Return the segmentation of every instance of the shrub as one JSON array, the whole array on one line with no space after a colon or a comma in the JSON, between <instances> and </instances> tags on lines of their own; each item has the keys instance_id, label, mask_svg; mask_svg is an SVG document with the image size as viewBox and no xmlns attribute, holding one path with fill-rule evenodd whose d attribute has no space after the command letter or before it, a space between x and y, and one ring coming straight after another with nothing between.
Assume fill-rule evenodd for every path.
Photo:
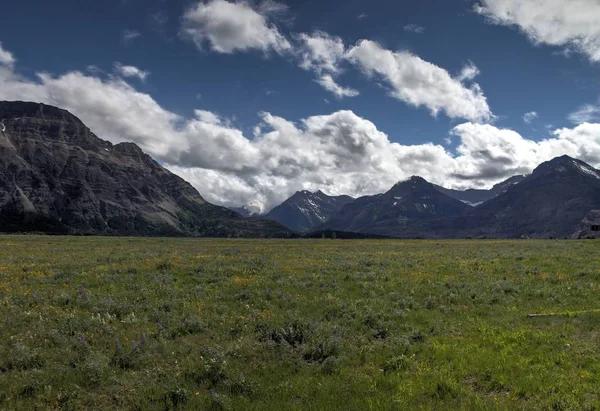
<instances>
[{"instance_id":1,"label":"shrub","mask_svg":"<svg viewBox=\"0 0 600 411\"><path fill-rule=\"evenodd\" d=\"M389 359L382 364L381 368L384 374L388 374L394 372L407 369L409 364L409 359L406 355L401 355Z\"/></svg>"},{"instance_id":2,"label":"shrub","mask_svg":"<svg viewBox=\"0 0 600 411\"><path fill-rule=\"evenodd\" d=\"M178 388L166 391L163 395L165 406L166 410L174 409L175 410L179 409L187 403L192 396L190 392L183 388Z\"/></svg>"},{"instance_id":3,"label":"shrub","mask_svg":"<svg viewBox=\"0 0 600 411\"><path fill-rule=\"evenodd\" d=\"M276 328L271 328L265 325L259 325L257 328L257 332L261 335L261 339L265 340L269 340L279 344L280 343L285 342L294 347L302 345L308 340L309 330L310 326L297 320L292 320L285 323L282 327Z\"/></svg>"},{"instance_id":4,"label":"shrub","mask_svg":"<svg viewBox=\"0 0 600 411\"><path fill-rule=\"evenodd\" d=\"M110 370L109 363L110 359L100 353L92 352L80 365L80 369L83 379L84 384L91 387L100 386L102 382L106 379Z\"/></svg>"},{"instance_id":5,"label":"shrub","mask_svg":"<svg viewBox=\"0 0 600 411\"><path fill-rule=\"evenodd\" d=\"M22 344L19 343L14 345L10 351L6 360L6 369L11 370L21 370L19 371L34 369L39 369L43 367L44 363L43 358L38 354L37 350L32 349Z\"/></svg>"},{"instance_id":6,"label":"shrub","mask_svg":"<svg viewBox=\"0 0 600 411\"><path fill-rule=\"evenodd\" d=\"M337 340L331 339L327 339L327 340L315 343L310 344L306 346L304 351L303 358L308 362L323 362L329 358L337 355L339 351L339 346Z\"/></svg>"}]
</instances>

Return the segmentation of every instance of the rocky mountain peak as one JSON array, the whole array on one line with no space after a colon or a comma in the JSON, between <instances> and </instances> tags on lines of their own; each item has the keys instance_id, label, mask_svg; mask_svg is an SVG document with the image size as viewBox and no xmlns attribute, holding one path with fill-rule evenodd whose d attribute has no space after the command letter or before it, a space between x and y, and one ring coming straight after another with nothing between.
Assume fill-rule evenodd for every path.
<instances>
[{"instance_id":1,"label":"rocky mountain peak","mask_svg":"<svg viewBox=\"0 0 600 411\"><path fill-rule=\"evenodd\" d=\"M594 168L582 161L578 160L566 155L564 155L543 163L534 170L532 174L533 178L546 178L550 179L557 178L585 177L590 178L594 178L600 180L600 171Z\"/></svg>"},{"instance_id":2,"label":"rocky mountain peak","mask_svg":"<svg viewBox=\"0 0 600 411\"><path fill-rule=\"evenodd\" d=\"M396 195L407 195L413 192L435 192L439 191L430 183L426 180L421 177L417 176L413 176L407 180L401 181L395 184L392 188L389 193Z\"/></svg>"},{"instance_id":3,"label":"rocky mountain peak","mask_svg":"<svg viewBox=\"0 0 600 411\"><path fill-rule=\"evenodd\" d=\"M255 236L287 236L290 232L274 222L262 220L245 220L238 214L225 208L207 203L190 184L162 167L133 143L112 144L97 137L76 117L62 109L38 103L14 102L0 102L0 120L4 126L0 130L0 230L4 232L22 232L31 231L68 234L167 235L182 236Z\"/></svg>"},{"instance_id":4,"label":"rocky mountain peak","mask_svg":"<svg viewBox=\"0 0 600 411\"><path fill-rule=\"evenodd\" d=\"M274 220L291 229L302 232L311 230L324 223L345 204L353 200L350 196L328 196L320 190L315 193L305 190L297 192L291 197L265 215L266 218Z\"/></svg>"},{"instance_id":5,"label":"rocky mountain peak","mask_svg":"<svg viewBox=\"0 0 600 411\"><path fill-rule=\"evenodd\" d=\"M40 103L17 101L0 101L0 111L2 114L2 120L15 120L31 118L32 119L39 119L47 121L57 121L77 123L83 126L83 122L66 110Z\"/></svg>"},{"instance_id":6,"label":"rocky mountain peak","mask_svg":"<svg viewBox=\"0 0 600 411\"><path fill-rule=\"evenodd\" d=\"M42 136L45 141L54 141L68 143L76 143L86 148L105 148L111 144L96 137L81 120L66 110L40 103L16 101L0 101L0 121L5 135L19 135L23 139L31 141Z\"/></svg>"}]
</instances>

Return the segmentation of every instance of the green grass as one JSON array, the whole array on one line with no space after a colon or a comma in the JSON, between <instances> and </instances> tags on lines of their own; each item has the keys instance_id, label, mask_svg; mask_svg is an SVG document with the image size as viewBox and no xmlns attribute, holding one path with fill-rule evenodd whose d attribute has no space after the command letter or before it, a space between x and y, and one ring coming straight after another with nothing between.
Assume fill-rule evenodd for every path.
<instances>
[{"instance_id":1,"label":"green grass","mask_svg":"<svg viewBox=\"0 0 600 411\"><path fill-rule=\"evenodd\" d=\"M576 313L600 308L600 255L596 241L363 241L140 239L0 236L0 409L111 409L156 410L179 409L349 410L382 409L600 409L600 312ZM529 313L571 312L567 315L531 319Z\"/></svg>"}]
</instances>

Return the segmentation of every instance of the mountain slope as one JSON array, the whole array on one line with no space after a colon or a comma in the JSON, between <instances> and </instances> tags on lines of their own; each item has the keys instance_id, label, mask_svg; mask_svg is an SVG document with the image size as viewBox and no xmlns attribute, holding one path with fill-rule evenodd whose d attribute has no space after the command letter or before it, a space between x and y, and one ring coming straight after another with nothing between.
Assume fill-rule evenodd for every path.
<instances>
[{"instance_id":1,"label":"mountain slope","mask_svg":"<svg viewBox=\"0 0 600 411\"><path fill-rule=\"evenodd\" d=\"M591 210L600 208L600 172L582 161L566 156L562 156L540 165L533 173L518 184L511 187L503 194L481 205L475 213L478 220L486 220L488 236L499 237L516 237L525 236L542 238L571 236L584 218Z\"/></svg>"},{"instance_id":2,"label":"mountain slope","mask_svg":"<svg viewBox=\"0 0 600 411\"><path fill-rule=\"evenodd\" d=\"M22 232L29 231L70 234L157 235L190 236L287 236L289 231L270 221L243 218L236 212L207 203L191 185L162 167L133 143L112 144L98 138L77 118L65 110L43 104L20 102L0 102L0 118L3 124L0 128L0 232Z\"/></svg>"},{"instance_id":3,"label":"mountain slope","mask_svg":"<svg viewBox=\"0 0 600 411\"><path fill-rule=\"evenodd\" d=\"M466 204L473 206L477 206L507 191L511 186L519 183L528 176L525 175L517 175L495 185L490 190L480 189L470 189L462 191L460 190L449 189L439 186L435 186L438 190L447 195L463 202Z\"/></svg>"},{"instance_id":4,"label":"mountain slope","mask_svg":"<svg viewBox=\"0 0 600 411\"><path fill-rule=\"evenodd\" d=\"M309 231L319 226L325 222L340 209L346 204L354 200L348 196L329 196L320 191L313 193L306 191L295 192L295 194L280 205L276 207L264 216L265 218L276 221L288 228L296 231L303 232Z\"/></svg>"},{"instance_id":5,"label":"mountain slope","mask_svg":"<svg viewBox=\"0 0 600 411\"><path fill-rule=\"evenodd\" d=\"M459 215L468 211L471 207L439 191L434 185L419 177L413 177L409 180L396 184L388 193L372 196L362 197L346 205L325 224L321 229L384 235L393 235L397 233L401 233L417 221L424 221Z\"/></svg>"},{"instance_id":6,"label":"mountain slope","mask_svg":"<svg viewBox=\"0 0 600 411\"><path fill-rule=\"evenodd\" d=\"M463 215L424 223L414 223L404 231L396 230L393 235L402 236L420 236L442 238L478 237L497 238L561 238L577 236L587 215L593 210L600 209L600 172L582 161L566 156L562 156L542 164L518 184L510 186L506 192L486 202Z\"/></svg>"}]
</instances>

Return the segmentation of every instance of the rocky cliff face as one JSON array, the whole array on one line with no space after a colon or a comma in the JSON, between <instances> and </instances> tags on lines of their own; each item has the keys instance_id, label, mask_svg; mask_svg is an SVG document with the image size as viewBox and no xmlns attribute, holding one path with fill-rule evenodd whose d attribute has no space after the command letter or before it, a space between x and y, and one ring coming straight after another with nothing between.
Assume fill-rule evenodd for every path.
<instances>
[{"instance_id":1,"label":"rocky cliff face","mask_svg":"<svg viewBox=\"0 0 600 411\"><path fill-rule=\"evenodd\" d=\"M20 102L0 102L0 222L0 232L24 232L29 231L71 234L160 235L195 236L285 236L289 234L282 226L270 221L243 218L233 211L207 203L191 185L162 167L133 143L112 144L97 137L77 118L65 110L41 104Z\"/></svg>"}]
</instances>

